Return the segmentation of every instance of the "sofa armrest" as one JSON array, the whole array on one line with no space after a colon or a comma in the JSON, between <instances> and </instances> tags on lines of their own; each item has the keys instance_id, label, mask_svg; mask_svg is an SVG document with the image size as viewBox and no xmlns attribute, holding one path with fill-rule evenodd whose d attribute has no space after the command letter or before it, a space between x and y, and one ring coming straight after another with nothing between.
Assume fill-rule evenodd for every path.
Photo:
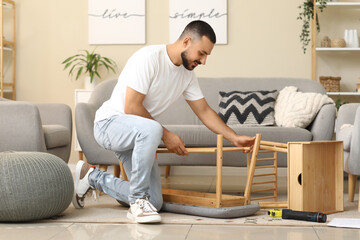
<instances>
[{"instance_id":1,"label":"sofa armrest","mask_svg":"<svg viewBox=\"0 0 360 240\"><path fill-rule=\"evenodd\" d=\"M65 104L59 103L37 103L36 106L38 107L40 114L41 120L43 125L60 125L65 127L70 130L71 133L72 131L72 112L69 106Z\"/></svg>"},{"instance_id":2,"label":"sofa armrest","mask_svg":"<svg viewBox=\"0 0 360 240\"><path fill-rule=\"evenodd\" d=\"M26 102L14 101L0 101L0 151L7 151L11 150L18 151L40 151L45 152L46 150L44 138L40 116L38 109L34 104Z\"/></svg>"},{"instance_id":3,"label":"sofa armrest","mask_svg":"<svg viewBox=\"0 0 360 240\"><path fill-rule=\"evenodd\" d=\"M348 168L350 173L354 175L360 175L360 147L359 149L360 143L360 104L358 104L358 106L355 112L355 116L353 125L354 125L351 136L350 154L348 164Z\"/></svg>"},{"instance_id":4,"label":"sofa armrest","mask_svg":"<svg viewBox=\"0 0 360 240\"><path fill-rule=\"evenodd\" d=\"M113 152L105 149L99 145L96 141L94 137L94 122L95 114L97 109L96 105L89 103L77 103L75 111L75 121L77 137L81 148L90 164L118 165L118 160Z\"/></svg>"},{"instance_id":5,"label":"sofa armrest","mask_svg":"<svg viewBox=\"0 0 360 240\"><path fill-rule=\"evenodd\" d=\"M335 123L336 113L336 107L332 104L325 104L320 110L316 116L312 123L308 128L311 132L313 136L313 141L330 140L331 140L333 136Z\"/></svg>"},{"instance_id":6,"label":"sofa armrest","mask_svg":"<svg viewBox=\"0 0 360 240\"><path fill-rule=\"evenodd\" d=\"M350 104L345 104L340 107L339 109L337 118L336 123L336 132L339 132L340 128L345 124L349 124L353 125L357 109L360 105L359 103L348 103Z\"/></svg>"}]
</instances>

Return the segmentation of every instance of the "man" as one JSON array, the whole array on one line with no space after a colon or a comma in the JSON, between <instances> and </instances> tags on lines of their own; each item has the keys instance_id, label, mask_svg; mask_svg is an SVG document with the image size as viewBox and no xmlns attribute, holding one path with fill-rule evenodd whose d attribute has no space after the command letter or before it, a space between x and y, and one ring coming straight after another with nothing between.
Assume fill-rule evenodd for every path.
<instances>
[{"instance_id":1,"label":"man","mask_svg":"<svg viewBox=\"0 0 360 240\"><path fill-rule=\"evenodd\" d=\"M73 202L75 207L80 208L84 206L84 198L87 191L95 188L113 197L121 202L128 203L130 207L127 214L128 218L139 223L154 222L160 222L161 218L157 211L161 210L162 204L161 181L158 166L155 157L157 148L162 140L169 150L179 155L187 155L188 153L182 140L179 136L163 127L156 121L157 117L182 95L200 120L212 131L221 134L235 146L253 146L255 137L239 136L222 121L215 111L210 108L203 96L198 84L197 78L192 70L201 64L205 65L207 57L211 53L216 41L216 36L210 25L202 21L194 21L188 24L177 41L170 45L147 46L136 52L128 61L121 74L110 99L101 106L96 113L94 128L95 140L106 149L114 151L117 157L121 160L130 182L122 180L108 173L97 169L82 161L77 164L75 178L75 195Z\"/></svg>"}]
</instances>

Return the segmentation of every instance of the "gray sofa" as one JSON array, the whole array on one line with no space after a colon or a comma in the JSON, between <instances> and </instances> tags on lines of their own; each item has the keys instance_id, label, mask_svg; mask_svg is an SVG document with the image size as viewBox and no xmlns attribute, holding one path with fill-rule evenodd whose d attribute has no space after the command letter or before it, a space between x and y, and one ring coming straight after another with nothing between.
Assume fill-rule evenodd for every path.
<instances>
[{"instance_id":1,"label":"gray sofa","mask_svg":"<svg viewBox=\"0 0 360 240\"><path fill-rule=\"evenodd\" d=\"M0 152L7 151L28 151L47 152L56 155L68 163L71 149L72 131L72 113L70 107L64 104L58 103L44 103L34 104L29 102L15 101L10 101L0 97Z\"/></svg>"},{"instance_id":2,"label":"gray sofa","mask_svg":"<svg viewBox=\"0 0 360 240\"><path fill-rule=\"evenodd\" d=\"M97 144L93 136L93 122L96 111L105 100L109 98L115 85L118 80L108 80L100 83L95 89L88 103L77 103L75 117L77 134L80 145L89 162L93 164L108 165L118 165L118 161L113 153L104 149ZM219 91L231 91L235 90L242 91L267 90L280 90L287 86L294 86L298 87L298 91L307 92L315 92L325 94L325 89L317 82L305 79L275 78L199 78L199 83L207 101L212 108L218 112ZM322 107L314 120L306 129L294 128L288 128L275 126L257 127L249 127L233 126L233 129L239 134L253 136L257 133L261 133L264 140L281 142L298 141L331 140L334 128L336 110L334 105L330 104ZM183 99L179 99L163 114L159 117L158 121L171 131L179 134L184 141L187 147L216 146L216 135L206 128L195 115L187 104ZM215 155L211 153L194 153L187 156L178 156L174 154L159 154L158 159L159 165L186 165L211 166L215 165ZM224 152L224 166L246 166L246 155L238 152ZM279 154L278 166L282 167L286 167L286 154ZM225 141L223 146L230 146L229 142Z\"/></svg>"}]
</instances>

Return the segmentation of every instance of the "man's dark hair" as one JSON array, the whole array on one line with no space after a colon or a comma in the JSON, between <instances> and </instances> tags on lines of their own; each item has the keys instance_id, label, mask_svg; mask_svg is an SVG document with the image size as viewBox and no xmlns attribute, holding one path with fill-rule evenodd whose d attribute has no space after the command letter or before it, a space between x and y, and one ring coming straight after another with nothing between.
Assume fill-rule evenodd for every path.
<instances>
[{"instance_id":1,"label":"man's dark hair","mask_svg":"<svg viewBox=\"0 0 360 240\"><path fill-rule=\"evenodd\" d=\"M180 35L179 39L183 39L184 38L187 36L189 36L195 39L199 39L204 36L206 36L211 42L215 44L216 42L216 36L214 31L212 27L207 23L203 21L199 20L195 20L195 21L190 22L185 28L181 35Z\"/></svg>"}]
</instances>

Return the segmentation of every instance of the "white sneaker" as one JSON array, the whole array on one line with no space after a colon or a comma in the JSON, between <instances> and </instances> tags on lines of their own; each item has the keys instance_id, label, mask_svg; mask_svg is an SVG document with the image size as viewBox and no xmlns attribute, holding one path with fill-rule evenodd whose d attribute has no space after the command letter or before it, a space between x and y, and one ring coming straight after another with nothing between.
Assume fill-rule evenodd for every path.
<instances>
[{"instance_id":1,"label":"white sneaker","mask_svg":"<svg viewBox=\"0 0 360 240\"><path fill-rule=\"evenodd\" d=\"M129 219L138 223L156 223L161 222L161 217L157 212L156 208L147 200L149 199L137 199L135 203L134 204L130 204L130 207L128 211L127 216Z\"/></svg>"},{"instance_id":2,"label":"white sneaker","mask_svg":"<svg viewBox=\"0 0 360 240\"><path fill-rule=\"evenodd\" d=\"M95 188L90 185L88 177L90 173L94 170L94 166L84 162L85 161L79 160L76 166L75 174L75 178L74 195L72 201L72 202L75 208L83 208L84 206L84 201L86 193L92 189L94 189Z\"/></svg>"}]
</instances>

